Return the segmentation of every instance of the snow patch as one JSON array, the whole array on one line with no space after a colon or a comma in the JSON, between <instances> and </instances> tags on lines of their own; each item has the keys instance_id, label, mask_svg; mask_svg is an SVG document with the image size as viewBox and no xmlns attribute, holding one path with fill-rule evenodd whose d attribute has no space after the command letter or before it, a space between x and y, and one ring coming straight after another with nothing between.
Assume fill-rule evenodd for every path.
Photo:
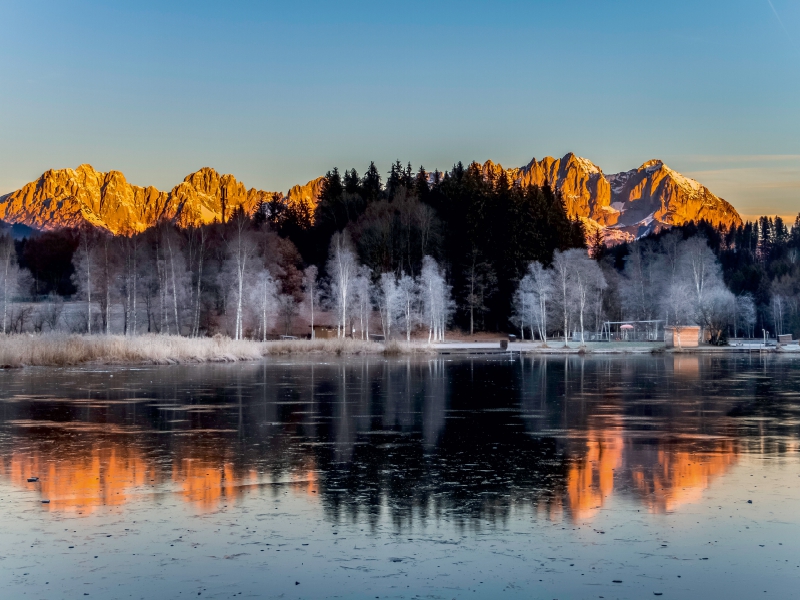
<instances>
[{"instance_id":1,"label":"snow patch","mask_svg":"<svg viewBox=\"0 0 800 600\"><path fill-rule=\"evenodd\" d=\"M575 157L576 162L587 172L591 174L602 174L602 170L589 160L585 158L576 156Z\"/></svg>"}]
</instances>

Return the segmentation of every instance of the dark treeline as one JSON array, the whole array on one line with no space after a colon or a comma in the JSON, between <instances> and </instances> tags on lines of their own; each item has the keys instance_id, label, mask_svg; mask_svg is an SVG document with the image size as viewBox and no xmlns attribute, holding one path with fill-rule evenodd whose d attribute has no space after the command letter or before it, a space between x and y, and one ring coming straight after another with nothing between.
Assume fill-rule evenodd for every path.
<instances>
[{"instance_id":1,"label":"dark treeline","mask_svg":"<svg viewBox=\"0 0 800 600\"><path fill-rule=\"evenodd\" d=\"M392 166L385 184L373 162L362 177L355 169L346 170L343 176L337 168L326 174L315 213L289 205L284 197L278 196L259 212L281 235L294 242L307 264L324 265L332 235L346 229L355 243L360 262L369 267L375 277L385 272L406 273L413 277L419 273L424 256L430 255L445 266L457 307L454 324L469 331L471 315L476 329L501 330L508 328L513 291L529 263L535 260L550 264L554 251L586 246L582 223L568 219L561 196L549 187L521 187L512 185L504 173L493 179L485 176L477 162L465 167L460 163L447 173L428 173L421 167L415 174L410 164L405 167L398 161Z\"/></svg>"},{"instance_id":2,"label":"dark treeline","mask_svg":"<svg viewBox=\"0 0 800 600\"><path fill-rule=\"evenodd\" d=\"M755 307L755 323L752 331L758 337L763 329L773 335L781 333L791 333L795 338L800 337L800 214L792 227L788 227L781 217L762 217L756 221L729 228L717 228L706 222L688 224L655 234L631 244L624 244L605 250L609 261L619 272L623 272L626 260L637 246L656 244L666 236L678 234L683 239L689 239L699 235L705 238L720 263L726 285L735 296L751 298Z\"/></svg>"}]
</instances>

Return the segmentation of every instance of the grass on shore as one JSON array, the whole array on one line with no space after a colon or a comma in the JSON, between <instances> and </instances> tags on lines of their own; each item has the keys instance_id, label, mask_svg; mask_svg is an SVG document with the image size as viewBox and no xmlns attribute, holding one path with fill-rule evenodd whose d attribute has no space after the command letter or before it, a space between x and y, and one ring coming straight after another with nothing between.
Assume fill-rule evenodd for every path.
<instances>
[{"instance_id":1,"label":"grass on shore","mask_svg":"<svg viewBox=\"0 0 800 600\"><path fill-rule=\"evenodd\" d=\"M130 337L114 335L21 335L0 335L0 368L11 368L29 366L73 366L85 364L168 364L241 361L258 360L267 355L309 354L358 355L398 355L430 352L424 346L391 341L386 344L350 339L296 340L263 343L250 340L237 341L227 337L197 338L151 334Z\"/></svg>"}]
</instances>

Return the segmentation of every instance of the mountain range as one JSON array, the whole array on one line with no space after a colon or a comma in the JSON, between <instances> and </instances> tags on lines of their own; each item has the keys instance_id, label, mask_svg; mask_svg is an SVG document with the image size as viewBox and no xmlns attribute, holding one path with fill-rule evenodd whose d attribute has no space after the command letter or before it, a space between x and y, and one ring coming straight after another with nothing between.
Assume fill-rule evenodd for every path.
<instances>
[{"instance_id":1,"label":"mountain range","mask_svg":"<svg viewBox=\"0 0 800 600\"><path fill-rule=\"evenodd\" d=\"M189 175L169 192L130 184L120 171L99 172L86 163L75 169L50 170L18 190L0 197L0 220L9 224L24 225L41 231L92 224L118 235L142 231L165 218L183 226L225 220L239 205L251 212L260 201L271 199L273 192L247 188L231 174L221 175L212 168L205 167ZM562 158L533 159L523 167L506 169L490 160L480 166L486 177L496 177L504 170L510 181L523 185L548 185L561 192L569 217L582 219L588 231L601 229L608 243L633 239L662 228L702 220L725 226L741 224L741 219L734 207L697 182L669 168L661 160L650 160L634 170L608 175L590 161L570 153ZM290 188L286 196L289 205L300 205L313 214L323 177Z\"/></svg>"}]
</instances>

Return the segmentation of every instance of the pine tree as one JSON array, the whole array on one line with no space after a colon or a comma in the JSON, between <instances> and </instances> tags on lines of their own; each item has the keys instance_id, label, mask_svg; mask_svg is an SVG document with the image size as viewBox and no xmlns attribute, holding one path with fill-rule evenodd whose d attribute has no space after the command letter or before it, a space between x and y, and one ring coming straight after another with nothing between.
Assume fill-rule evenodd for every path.
<instances>
[{"instance_id":1,"label":"pine tree","mask_svg":"<svg viewBox=\"0 0 800 600\"><path fill-rule=\"evenodd\" d=\"M367 203L371 203L380 199L382 191L381 177L373 161L362 179L362 191L364 198Z\"/></svg>"}]
</instances>

